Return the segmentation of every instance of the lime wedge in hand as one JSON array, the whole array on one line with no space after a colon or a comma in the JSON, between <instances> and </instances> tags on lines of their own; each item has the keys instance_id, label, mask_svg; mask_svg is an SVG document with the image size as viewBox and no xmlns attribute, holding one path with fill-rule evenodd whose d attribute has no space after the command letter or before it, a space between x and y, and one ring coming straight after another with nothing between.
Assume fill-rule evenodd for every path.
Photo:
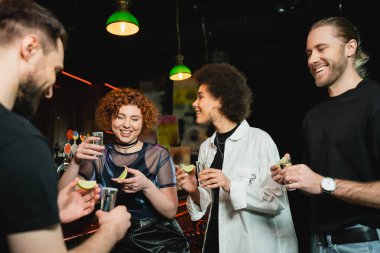
<instances>
[{"instance_id":1,"label":"lime wedge in hand","mask_svg":"<svg viewBox=\"0 0 380 253\"><path fill-rule=\"evenodd\" d=\"M194 165L190 164L191 165L182 165L182 169L187 173L189 173L194 169Z\"/></svg>"},{"instance_id":2,"label":"lime wedge in hand","mask_svg":"<svg viewBox=\"0 0 380 253\"><path fill-rule=\"evenodd\" d=\"M82 180L80 179L77 184L80 188L88 190L93 188L96 184L96 181Z\"/></svg>"},{"instance_id":3,"label":"lime wedge in hand","mask_svg":"<svg viewBox=\"0 0 380 253\"><path fill-rule=\"evenodd\" d=\"M286 153L281 159L279 162L280 167L283 168L289 166L293 165L292 164L291 160L290 155L289 153Z\"/></svg>"},{"instance_id":4,"label":"lime wedge in hand","mask_svg":"<svg viewBox=\"0 0 380 253\"><path fill-rule=\"evenodd\" d=\"M122 172L118 178L121 179L125 179L128 173L128 168L126 165L125 168L123 172Z\"/></svg>"}]
</instances>

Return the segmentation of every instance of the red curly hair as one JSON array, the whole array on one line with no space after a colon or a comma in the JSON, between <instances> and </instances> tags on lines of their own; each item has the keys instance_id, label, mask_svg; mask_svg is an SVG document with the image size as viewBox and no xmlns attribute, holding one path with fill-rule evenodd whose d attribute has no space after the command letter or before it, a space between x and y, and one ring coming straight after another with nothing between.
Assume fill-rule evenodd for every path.
<instances>
[{"instance_id":1,"label":"red curly hair","mask_svg":"<svg viewBox=\"0 0 380 253\"><path fill-rule=\"evenodd\" d=\"M124 105L136 105L141 111L143 119L142 133L148 132L156 126L157 120L159 113L157 108L151 100L150 100L138 90L130 88L122 88L118 90L113 90L108 93L99 101L95 114L95 120L98 127L104 131L111 131L111 123L113 118L117 117L120 107Z\"/></svg>"}]
</instances>

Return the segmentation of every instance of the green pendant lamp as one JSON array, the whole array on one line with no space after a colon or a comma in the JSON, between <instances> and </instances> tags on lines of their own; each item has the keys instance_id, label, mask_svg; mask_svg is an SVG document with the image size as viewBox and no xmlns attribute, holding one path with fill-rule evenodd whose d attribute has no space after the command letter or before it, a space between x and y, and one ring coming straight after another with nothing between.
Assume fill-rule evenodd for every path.
<instances>
[{"instance_id":1,"label":"green pendant lamp","mask_svg":"<svg viewBox=\"0 0 380 253\"><path fill-rule=\"evenodd\" d=\"M191 70L185 65L183 63L184 56L180 54L179 53L176 57L176 61L177 63L170 71L169 75L171 80L175 80L175 81L188 79L189 78L192 76Z\"/></svg>"},{"instance_id":2,"label":"green pendant lamp","mask_svg":"<svg viewBox=\"0 0 380 253\"><path fill-rule=\"evenodd\" d=\"M106 23L106 29L109 33L120 36L125 36L132 35L138 32L139 30L139 23L134 15L130 13L127 7L130 1L126 0L118 0L119 9L109 17Z\"/></svg>"},{"instance_id":3,"label":"green pendant lamp","mask_svg":"<svg viewBox=\"0 0 380 253\"><path fill-rule=\"evenodd\" d=\"M171 80L178 81L187 79L191 77L192 75L191 71L187 66L183 64L184 56L180 53L181 43L180 39L179 22L179 0L177 0L177 8L176 13L177 11L176 20L177 32L178 48L178 52L176 58L176 63L177 63L170 71L169 76Z\"/></svg>"}]
</instances>

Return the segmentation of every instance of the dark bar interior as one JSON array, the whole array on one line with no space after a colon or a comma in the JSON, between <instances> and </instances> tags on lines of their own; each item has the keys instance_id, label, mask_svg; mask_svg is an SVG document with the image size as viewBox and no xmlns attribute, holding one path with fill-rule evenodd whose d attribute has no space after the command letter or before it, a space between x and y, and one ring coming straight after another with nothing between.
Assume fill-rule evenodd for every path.
<instances>
[{"instance_id":1,"label":"dark bar interior","mask_svg":"<svg viewBox=\"0 0 380 253\"><path fill-rule=\"evenodd\" d=\"M248 83L254 94L253 110L248 120L251 125L262 129L269 133L276 144L281 156L286 153L292 154L292 162L296 164L302 154L302 121L306 112L322 98L326 96L326 89L317 89L307 66L305 48L308 29L315 21L327 16L344 16L352 20L361 32L364 50L371 55L367 67L371 79L380 80L379 68L380 64L380 40L378 34L380 4L376 1L300 0L270 0L260 1L238 0L189 0L180 2L179 9L180 44L185 63L193 72L205 63L227 62L237 67L247 76ZM191 149L190 162L196 164L198 147L204 138L212 133L212 129L196 125L191 101L195 100L196 88L191 81L173 81L169 79L169 71L175 65L178 46L176 19L176 1L133 1L129 9L140 22L140 30L135 35L120 37L106 32L106 19L116 10L116 1L62 0L51 1L39 0L40 4L52 10L65 26L69 34L68 46L66 50L64 71L58 77L55 85L53 99L42 100L33 122L49 140L58 166L64 163L64 146L68 141L66 133L70 128L84 134L98 130L94 118L95 108L100 98L115 87L136 87L153 100L160 110L161 116L174 115L178 118L179 139L173 142L170 147L186 147ZM308 224L309 214L308 198L299 191L288 192L291 210L301 253L309 252ZM186 210L186 193L179 189L179 206L176 218L190 241L193 252L200 252L204 233L204 221L192 222ZM68 247L74 247L97 229L91 215L63 227ZM106 133L105 142L113 136Z\"/></svg>"}]
</instances>

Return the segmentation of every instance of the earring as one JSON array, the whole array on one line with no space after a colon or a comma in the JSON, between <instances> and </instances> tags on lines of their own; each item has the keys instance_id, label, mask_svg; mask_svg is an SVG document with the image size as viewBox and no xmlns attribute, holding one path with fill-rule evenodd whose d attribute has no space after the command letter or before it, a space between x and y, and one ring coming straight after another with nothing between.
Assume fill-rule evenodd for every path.
<instances>
[{"instance_id":1,"label":"earring","mask_svg":"<svg viewBox=\"0 0 380 253\"><path fill-rule=\"evenodd\" d=\"M222 118L220 120L216 121L214 120L211 114L214 109L217 108L219 110L222 108L218 106L213 106L215 107L212 107L209 113L210 119L213 123L219 123L223 121L224 119L224 114L220 113L222 116Z\"/></svg>"}]
</instances>

